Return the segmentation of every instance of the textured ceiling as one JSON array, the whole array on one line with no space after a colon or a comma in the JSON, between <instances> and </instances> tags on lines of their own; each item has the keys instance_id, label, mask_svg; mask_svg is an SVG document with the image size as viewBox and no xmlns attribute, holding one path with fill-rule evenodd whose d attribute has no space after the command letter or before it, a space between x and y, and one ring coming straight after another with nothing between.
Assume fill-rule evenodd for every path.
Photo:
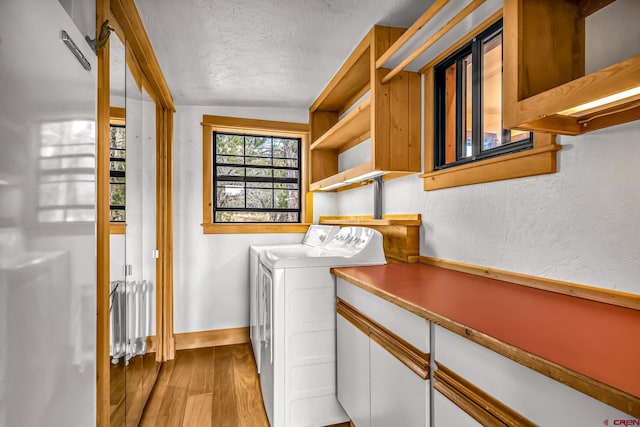
<instances>
[{"instance_id":1,"label":"textured ceiling","mask_svg":"<svg viewBox=\"0 0 640 427\"><path fill-rule=\"evenodd\" d=\"M434 0L152 0L135 0L137 6L176 104L203 105L257 106L306 108L310 105L362 38L374 24L408 27L426 10Z\"/></svg>"}]
</instances>

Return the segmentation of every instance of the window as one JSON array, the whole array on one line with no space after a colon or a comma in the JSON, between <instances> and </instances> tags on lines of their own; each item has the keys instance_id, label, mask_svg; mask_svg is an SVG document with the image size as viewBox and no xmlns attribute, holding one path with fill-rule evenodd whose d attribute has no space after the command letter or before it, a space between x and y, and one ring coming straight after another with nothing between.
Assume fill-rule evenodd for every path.
<instances>
[{"instance_id":1,"label":"window","mask_svg":"<svg viewBox=\"0 0 640 427\"><path fill-rule=\"evenodd\" d=\"M499 21L441 63L435 67L436 95L436 141L435 168L439 169L504 154L532 148L532 135L528 132L502 129L502 21Z\"/></svg>"},{"instance_id":2,"label":"window","mask_svg":"<svg viewBox=\"0 0 640 427\"><path fill-rule=\"evenodd\" d=\"M300 223L301 203L300 159L301 139L266 135L213 132L214 190L214 223L253 223L257 222L292 223Z\"/></svg>"},{"instance_id":3,"label":"window","mask_svg":"<svg viewBox=\"0 0 640 427\"><path fill-rule=\"evenodd\" d=\"M202 123L203 129L203 230L204 234L229 233L258 233L305 232L312 219L312 194L308 193L307 146L308 128L306 124L204 115Z\"/></svg>"},{"instance_id":4,"label":"window","mask_svg":"<svg viewBox=\"0 0 640 427\"><path fill-rule=\"evenodd\" d=\"M532 133L525 131L504 129L502 104L503 82L502 64L503 60L502 20L495 22L484 22L420 70L424 75L424 99L434 101L425 103L425 157L424 190L431 190L556 172L556 153L561 147L555 143L555 135Z\"/></svg>"},{"instance_id":5,"label":"window","mask_svg":"<svg viewBox=\"0 0 640 427\"><path fill-rule=\"evenodd\" d=\"M115 124L110 124L110 222L123 223L126 219L125 211L126 189L126 150L125 125Z\"/></svg>"}]
</instances>

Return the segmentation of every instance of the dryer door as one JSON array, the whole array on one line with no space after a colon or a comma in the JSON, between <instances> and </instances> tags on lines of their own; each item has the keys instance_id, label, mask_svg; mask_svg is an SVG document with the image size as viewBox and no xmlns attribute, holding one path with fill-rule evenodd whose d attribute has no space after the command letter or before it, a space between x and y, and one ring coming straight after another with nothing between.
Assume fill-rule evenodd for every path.
<instances>
[{"instance_id":1,"label":"dryer door","mask_svg":"<svg viewBox=\"0 0 640 427\"><path fill-rule=\"evenodd\" d=\"M262 292L262 296L261 300L262 304L262 335L261 358L260 380L264 405L270 423L273 427L274 423L273 415L274 413L274 378L273 347L274 342L273 323L273 278L271 272L261 264L261 274L260 285Z\"/></svg>"}]
</instances>

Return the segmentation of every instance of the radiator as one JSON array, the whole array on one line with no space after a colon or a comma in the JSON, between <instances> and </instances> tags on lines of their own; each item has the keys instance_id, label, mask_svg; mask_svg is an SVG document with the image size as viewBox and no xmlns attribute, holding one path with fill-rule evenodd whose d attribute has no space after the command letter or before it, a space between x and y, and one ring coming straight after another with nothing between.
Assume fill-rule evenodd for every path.
<instances>
[{"instance_id":1,"label":"radiator","mask_svg":"<svg viewBox=\"0 0 640 427\"><path fill-rule=\"evenodd\" d=\"M117 364L120 358L124 357L126 362L137 355L146 354L146 339L150 332L150 305L151 283L145 281L112 281L110 288L110 354L113 364Z\"/></svg>"}]
</instances>

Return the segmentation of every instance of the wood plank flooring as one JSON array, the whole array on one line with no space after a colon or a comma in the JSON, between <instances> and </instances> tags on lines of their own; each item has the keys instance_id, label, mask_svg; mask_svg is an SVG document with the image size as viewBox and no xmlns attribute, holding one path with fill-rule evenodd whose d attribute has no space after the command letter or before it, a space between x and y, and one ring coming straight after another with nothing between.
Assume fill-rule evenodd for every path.
<instances>
[{"instance_id":1,"label":"wood plank flooring","mask_svg":"<svg viewBox=\"0 0 640 427\"><path fill-rule=\"evenodd\" d=\"M175 360L164 363L153 391L145 408L140 425L144 427L269 427L268 420L264 409L258 376L250 344L243 344L177 351ZM349 427L349 422L331 427Z\"/></svg>"},{"instance_id":2,"label":"wood plank flooring","mask_svg":"<svg viewBox=\"0 0 640 427\"><path fill-rule=\"evenodd\" d=\"M221 427L268 427L269 425L263 405L258 376L249 343L225 346L177 351L175 360L164 363L153 392L147 403L140 426L190 427L212 426Z\"/></svg>"}]
</instances>

